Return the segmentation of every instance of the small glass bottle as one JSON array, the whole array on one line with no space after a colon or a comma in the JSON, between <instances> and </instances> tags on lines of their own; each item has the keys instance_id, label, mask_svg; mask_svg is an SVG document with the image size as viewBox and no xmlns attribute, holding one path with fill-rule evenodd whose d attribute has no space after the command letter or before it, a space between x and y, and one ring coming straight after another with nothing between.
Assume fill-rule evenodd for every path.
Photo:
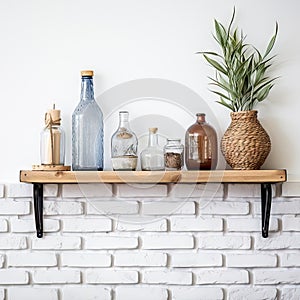
<instances>
[{"instance_id":1,"label":"small glass bottle","mask_svg":"<svg viewBox=\"0 0 300 300\"><path fill-rule=\"evenodd\" d=\"M48 111L45 115L45 127L41 133L40 143L40 147L41 165L64 165L65 157L65 135L64 131L61 126L60 110L56 110L54 103L53 109Z\"/></svg>"},{"instance_id":2,"label":"small glass bottle","mask_svg":"<svg viewBox=\"0 0 300 300\"><path fill-rule=\"evenodd\" d=\"M157 132L158 128L149 128L149 132L148 147L141 152L141 169L145 171L155 171L164 170L164 157L163 150L159 147L158 143L158 139Z\"/></svg>"},{"instance_id":3,"label":"small glass bottle","mask_svg":"<svg viewBox=\"0 0 300 300\"><path fill-rule=\"evenodd\" d=\"M196 123L189 127L186 132L185 139L185 158L186 166L188 170L211 170L215 169L217 165L218 155L217 140L217 136L216 132L213 127L206 122L204 113L196 113L197 118Z\"/></svg>"},{"instance_id":4,"label":"small glass bottle","mask_svg":"<svg viewBox=\"0 0 300 300\"><path fill-rule=\"evenodd\" d=\"M94 98L93 79L93 71L88 70L86 71L81 71L82 80L81 83L81 94L80 101L72 116L72 170L103 170L103 115L101 110Z\"/></svg>"},{"instance_id":5,"label":"small glass bottle","mask_svg":"<svg viewBox=\"0 0 300 300\"><path fill-rule=\"evenodd\" d=\"M121 170L126 171L132 171L136 170L137 164L137 158L138 160L137 151L138 141L136 136L134 132L130 130L129 121L129 113L126 111L119 111L119 126L117 130L113 135L111 139L111 154L112 164L113 170L119 171Z\"/></svg>"},{"instance_id":6,"label":"small glass bottle","mask_svg":"<svg viewBox=\"0 0 300 300\"><path fill-rule=\"evenodd\" d=\"M184 151L184 147L181 143L181 139L177 138L172 139L168 138L167 143L164 148L164 153L165 169L170 171L173 170L180 170L183 168L184 164L184 160L183 155Z\"/></svg>"}]
</instances>

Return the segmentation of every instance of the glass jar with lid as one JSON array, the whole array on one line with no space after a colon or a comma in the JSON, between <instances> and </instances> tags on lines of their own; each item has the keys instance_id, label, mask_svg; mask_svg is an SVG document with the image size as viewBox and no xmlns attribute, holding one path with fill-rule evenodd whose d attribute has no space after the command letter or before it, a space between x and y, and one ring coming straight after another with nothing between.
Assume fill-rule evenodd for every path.
<instances>
[{"instance_id":1,"label":"glass jar with lid","mask_svg":"<svg viewBox=\"0 0 300 300\"><path fill-rule=\"evenodd\" d=\"M181 139L179 138L167 138L167 143L164 148L164 153L165 169L170 171L173 170L180 170L183 168L184 164L184 159L183 155L184 151L184 147L181 143Z\"/></svg>"}]
</instances>

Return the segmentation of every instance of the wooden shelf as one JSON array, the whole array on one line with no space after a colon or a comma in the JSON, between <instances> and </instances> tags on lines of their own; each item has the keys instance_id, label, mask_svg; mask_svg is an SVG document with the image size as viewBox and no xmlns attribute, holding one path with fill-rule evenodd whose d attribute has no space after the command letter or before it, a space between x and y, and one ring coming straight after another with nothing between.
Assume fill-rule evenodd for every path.
<instances>
[{"instance_id":1,"label":"wooden shelf","mask_svg":"<svg viewBox=\"0 0 300 300\"><path fill-rule=\"evenodd\" d=\"M98 171L100 172L92 171L51 171L25 170L20 172L20 181L33 184L34 208L37 233L37 237L41 238L43 235L43 185L47 183L54 183L58 184L71 183L152 183L242 183L261 183L262 224L262 236L266 238L268 235L269 222L272 198L272 191L271 184L286 181L286 170L227 170L205 171L142 171Z\"/></svg>"},{"instance_id":2,"label":"wooden shelf","mask_svg":"<svg viewBox=\"0 0 300 300\"><path fill-rule=\"evenodd\" d=\"M276 183L286 181L286 170L227 170L205 171L98 171L100 172L92 171L37 171L25 170L20 172L20 181L28 183L113 183L205 183L209 182L216 183Z\"/></svg>"}]
</instances>

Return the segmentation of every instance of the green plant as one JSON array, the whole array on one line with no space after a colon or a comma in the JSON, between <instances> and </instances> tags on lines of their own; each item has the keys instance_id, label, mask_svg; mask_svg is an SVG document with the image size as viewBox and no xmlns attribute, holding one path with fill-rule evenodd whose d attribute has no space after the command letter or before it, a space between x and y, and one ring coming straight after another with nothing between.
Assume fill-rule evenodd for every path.
<instances>
[{"instance_id":1,"label":"green plant","mask_svg":"<svg viewBox=\"0 0 300 300\"><path fill-rule=\"evenodd\" d=\"M276 22L275 32L270 41L263 56L256 48L249 44L245 43L245 37L241 30L239 34L238 28L232 28L233 23L235 16L235 8L229 25L226 29L218 20L214 20L215 30L214 38L221 48L221 54L214 52L196 52L202 54L208 63L217 70L215 78L209 77L212 81L211 84L217 87L213 92L221 97L217 102L225 106L234 112L239 111L252 110L256 103L264 100L268 95L276 78L271 78L265 74L271 65L271 61L275 56L268 57L275 43L278 31L278 23Z\"/></svg>"}]
</instances>

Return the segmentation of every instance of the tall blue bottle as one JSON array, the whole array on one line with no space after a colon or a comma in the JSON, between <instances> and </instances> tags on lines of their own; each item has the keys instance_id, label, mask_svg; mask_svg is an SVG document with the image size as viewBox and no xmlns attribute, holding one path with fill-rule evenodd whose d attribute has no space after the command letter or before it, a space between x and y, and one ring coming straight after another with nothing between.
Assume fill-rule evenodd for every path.
<instances>
[{"instance_id":1,"label":"tall blue bottle","mask_svg":"<svg viewBox=\"0 0 300 300\"><path fill-rule=\"evenodd\" d=\"M81 83L81 95L79 103L72 115L72 169L85 171L94 170L103 170L103 114L94 97L93 80L93 71L88 70L86 71L81 71L82 82Z\"/></svg>"}]
</instances>

